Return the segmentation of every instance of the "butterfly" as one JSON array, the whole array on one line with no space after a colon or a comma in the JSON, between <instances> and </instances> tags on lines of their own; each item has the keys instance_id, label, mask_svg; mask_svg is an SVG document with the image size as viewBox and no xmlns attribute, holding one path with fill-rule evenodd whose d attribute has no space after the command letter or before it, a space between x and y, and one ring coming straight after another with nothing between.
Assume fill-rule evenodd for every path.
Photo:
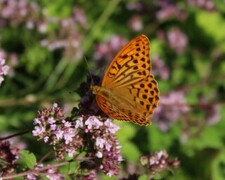
<instances>
[{"instance_id":1,"label":"butterfly","mask_svg":"<svg viewBox=\"0 0 225 180\"><path fill-rule=\"evenodd\" d=\"M107 69L103 78L101 86L94 85L90 87L92 91L96 96L96 100L98 105L105 114L114 119L132 122L139 125L147 125L151 124L150 118L158 104L159 98L159 91L157 82L154 77L151 73L151 68L149 52L150 50L150 43L148 39L145 35L140 35L132 40L122 48L112 61Z\"/></svg>"}]
</instances>

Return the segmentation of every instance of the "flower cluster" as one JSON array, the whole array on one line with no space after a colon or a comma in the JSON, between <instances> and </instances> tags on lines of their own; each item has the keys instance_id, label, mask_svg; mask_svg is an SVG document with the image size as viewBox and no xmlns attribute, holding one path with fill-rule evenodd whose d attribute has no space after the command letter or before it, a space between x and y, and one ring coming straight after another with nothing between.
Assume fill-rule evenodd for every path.
<instances>
[{"instance_id":1,"label":"flower cluster","mask_svg":"<svg viewBox=\"0 0 225 180\"><path fill-rule=\"evenodd\" d=\"M32 132L33 136L37 136L39 140L43 138L44 142L54 146L55 151L56 149L56 154L59 159L63 159L64 157L64 153L67 153L72 158L74 154L77 149L82 146L82 140L79 136L77 131L72 125L72 123L66 120L65 119L63 110L55 104L54 104L52 108L48 109L46 108L38 112L38 117L34 120L35 128Z\"/></svg>"},{"instance_id":2,"label":"flower cluster","mask_svg":"<svg viewBox=\"0 0 225 180\"><path fill-rule=\"evenodd\" d=\"M88 25L85 14L82 9L75 8L73 9L73 13L70 17L63 19L55 19L54 22L50 22L53 24L57 24L59 27L59 31L58 32L54 32L52 36L48 38L41 40L41 45L47 48L48 48L49 51L53 51L59 49L63 49L63 55L66 57L70 57L67 59L78 59L82 58L83 54L83 50L81 48L83 37L80 32L77 31L78 27L82 29L87 29ZM45 21L49 24L48 20Z\"/></svg>"},{"instance_id":3,"label":"flower cluster","mask_svg":"<svg viewBox=\"0 0 225 180\"><path fill-rule=\"evenodd\" d=\"M108 176L117 175L119 171L119 164L122 160L120 152L120 146L115 134L119 130L119 126L112 123L110 119L103 121L100 120L94 116L91 116L86 118L81 116L74 121L69 118L65 118L64 115L63 110L56 105L58 104L54 104L53 108L45 109L39 111L38 116L34 121L35 125L35 129L33 131L33 135L43 140L53 146L57 157L61 159L64 159L65 152L70 158L75 158L83 152L85 152L85 157L83 158L87 161L81 163L80 169L87 169L93 172L93 168L99 170L103 172ZM89 164L84 166L83 164Z\"/></svg>"},{"instance_id":4,"label":"flower cluster","mask_svg":"<svg viewBox=\"0 0 225 180\"><path fill-rule=\"evenodd\" d=\"M161 130L166 131L169 129L169 125L170 123L175 121L184 114L188 112L190 108L189 107L185 101L184 97L184 93L181 91L173 91L168 94L160 96L160 101L158 106L154 112L154 118L152 119L156 119L156 123L158 123Z\"/></svg>"},{"instance_id":5,"label":"flower cluster","mask_svg":"<svg viewBox=\"0 0 225 180\"><path fill-rule=\"evenodd\" d=\"M186 34L183 33L180 29L176 28L175 28L171 30L167 33L167 35L168 43L171 49L175 50L177 54L179 54L183 53L186 48L188 43L188 39L186 35Z\"/></svg>"},{"instance_id":6,"label":"flower cluster","mask_svg":"<svg viewBox=\"0 0 225 180\"><path fill-rule=\"evenodd\" d=\"M209 105L203 108L203 109L205 112L206 119L206 123L210 125L216 124L221 119L221 115L220 110L221 112L221 106L218 104L214 105L216 104L209 104Z\"/></svg>"},{"instance_id":7,"label":"flower cluster","mask_svg":"<svg viewBox=\"0 0 225 180\"><path fill-rule=\"evenodd\" d=\"M70 17L63 19L58 18L54 17L54 18L48 16L47 8L41 8L37 2L31 2L27 0L22 0L14 1L2 0L0 3L0 27L15 28L15 27L24 26L29 30L37 30L39 33L47 35L46 38L41 40L40 42L42 46L46 47L49 51L53 51L57 49L63 49L63 55L70 58L67 59L80 59L83 55L83 50L81 49L81 45L83 37L77 29L88 29L88 24L87 19L84 11L80 8L76 7L73 9ZM51 25L58 26L58 32L52 32L47 28Z\"/></svg>"},{"instance_id":8,"label":"flower cluster","mask_svg":"<svg viewBox=\"0 0 225 180\"><path fill-rule=\"evenodd\" d=\"M188 3L193 5L202 9L204 9L208 11L211 11L216 10L215 2L212 0L187 0Z\"/></svg>"},{"instance_id":9,"label":"flower cluster","mask_svg":"<svg viewBox=\"0 0 225 180\"><path fill-rule=\"evenodd\" d=\"M159 173L165 170L172 169L176 169L180 166L180 162L176 157L174 160L170 160L168 155L166 151L160 151L155 153L148 155L150 156L142 156L140 159L141 164L146 167L149 171L150 172L150 176L152 177L157 173Z\"/></svg>"},{"instance_id":10,"label":"flower cluster","mask_svg":"<svg viewBox=\"0 0 225 180\"><path fill-rule=\"evenodd\" d=\"M88 135L91 135L91 139L95 142L94 144L95 154L91 153L90 154L92 159L95 155L96 157L96 161L98 160L97 159L101 159L100 169L106 174L109 176L116 175L118 174L118 167L119 163L123 160L120 154L120 148L121 148L115 134L119 129L118 125L112 123L110 119L107 119L107 120L103 122L98 119L94 116L90 116L85 122L82 126L82 119L78 120L76 126L77 127L82 128L84 132Z\"/></svg>"},{"instance_id":11,"label":"flower cluster","mask_svg":"<svg viewBox=\"0 0 225 180\"><path fill-rule=\"evenodd\" d=\"M168 1L160 0L155 3L159 6L158 10L156 14L156 18L161 21L165 21L171 19L171 18L175 18L180 20L182 21L186 19L187 18L187 14L184 10L179 8L180 7L175 4L172 4L175 2L171 1Z\"/></svg>"},{"instance_id":12,"label":"flower cluster","mask_svg":"<svg viewBox=\"0 0 225 180\"><path fill-rule=\"evenodd\" d=\"M132 16L128 22L129 27L133 30L133 31L138 32L142 30L143 30L144 26L142 21L142 17L138 15L133 15L135 16Z\"/></svg>"},{"instance_id":13,"label":"flower cluster","mask_svg":"<svg viewBox=\"0 0 225 180\"><path fill-rule=\"evenodd\" d=\"M3 176L11 173L14 172L14 171L16 167L16 162L19 156L19 149L17 148L12 148L9 142L7 141L0 141L0 160L1 158L0 167L0 175Z\"/></svg>"},{"instance_id":14,"label":"flower cluster","mask_svg":"<svg viewBox=\"0 0 225 180\"><path fill-rule=\"evenodd\" d=\"M34 2L30 3L30 2L26 0L10 1L6 0L2 0L1 2L0 0L0 27L10 24L9 25L13 26L11 27L15 27L19 25L24 22L27 22L27 25L34 21L37 18L39 9L38 5Z\"/></svg>"},{"instance_id":15,"label":"flower cluster","mask_svg":"<svg viewBox=\"0 0 225 180\"><path fill-rule=\"evenodd\" d=\"M5 60L0 58L0 86L1 84L4 80L3 76L7 75L9 70L9 66L5 65Z\"/></svg>"}]
</instances>

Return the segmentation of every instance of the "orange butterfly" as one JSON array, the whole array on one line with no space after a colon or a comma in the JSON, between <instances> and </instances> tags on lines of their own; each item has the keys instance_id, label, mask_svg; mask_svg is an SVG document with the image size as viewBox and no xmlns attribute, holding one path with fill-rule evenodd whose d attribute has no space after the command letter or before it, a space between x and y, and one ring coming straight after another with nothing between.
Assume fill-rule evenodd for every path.
<instances>
[{"instance_id":1,"label":"orange butterfly","mask_svg":"<svg viewBox=\"0 0 225 180\"><path fill-rule=\"evenodd\" d=\"M98 105L102 110L106 114L112 118L125 121L130 121L139 125L149 125L151 122L150 118L154 110L157 106L159 99L159 91L158 86L156 81L151 73L151 67L149 54L150 48L150 43L148 39L145 35L141 35L130 41L125 47L123 47L113 60L107 70L104 76L101 86L91 86L92 91L96 96L96 100Z\"/></svg>"}]
</instances>

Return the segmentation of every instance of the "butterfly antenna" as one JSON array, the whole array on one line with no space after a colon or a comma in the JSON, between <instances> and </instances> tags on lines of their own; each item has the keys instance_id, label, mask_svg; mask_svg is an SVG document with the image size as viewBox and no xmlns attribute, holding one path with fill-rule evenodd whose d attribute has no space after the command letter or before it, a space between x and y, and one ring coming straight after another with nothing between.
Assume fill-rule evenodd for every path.
<instances>
[{"instance_id":1,"label":"butterfly antenna","mask_svg":"<svg viewBox=\"0 0 225 180\"><path fill-rule=\"evenodd\" d=\"M91 85L94 85L94 81L92 77L92 74L91 74L89 65L86 57L84 57L84 59L86 63L88 70L89 77L91 78Z\"/></svg>"}]
</instances>

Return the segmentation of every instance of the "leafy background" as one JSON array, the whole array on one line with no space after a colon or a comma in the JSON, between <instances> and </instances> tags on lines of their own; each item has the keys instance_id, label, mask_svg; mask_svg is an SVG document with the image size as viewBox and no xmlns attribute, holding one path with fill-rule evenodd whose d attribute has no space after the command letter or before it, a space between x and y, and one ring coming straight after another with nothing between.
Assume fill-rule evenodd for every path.
<instances>
[{"instance_id":1,"label":"leafy background","mask_svg":"<svg viewBox=\"0 0 225 180\"><path fill-rule=\"evenodd\" d=\"M200 1L196 0L176 1L163 0L155 1L131 1L125 0L97 1L89 2L81 0L75 1L71 0L39 1L24 0L12 1L1 0L0 5L0 57L6 59L6 64L10 67L10 71L0 88L0 126L1 134L20 132L27 129L31 131L33 127L33 123L37 110L50 105L54 102L61 104L69 112L78 103L79 97L74 91L84 81L89 72L102 75L106 66L124 44L139 34L144 34L149 37L151 44L151 56L153 67L153 72L158 82L161 94L161 108L153 118L154 122L151 127L140 127L129 123L119 122L121 129L118 134L122 147L123 156L131 165L137 163L140 155L166 149L171 157L177 157L181 162L181 167L173 173L167 175L167 179L225 179L225 121L225 80L225 5L223 1L217 0L206 0ZM38 142L30 135L21 136L22 140L18 144L34 152L40 157L48 148Z\"/></svg>"}]
</instances>

